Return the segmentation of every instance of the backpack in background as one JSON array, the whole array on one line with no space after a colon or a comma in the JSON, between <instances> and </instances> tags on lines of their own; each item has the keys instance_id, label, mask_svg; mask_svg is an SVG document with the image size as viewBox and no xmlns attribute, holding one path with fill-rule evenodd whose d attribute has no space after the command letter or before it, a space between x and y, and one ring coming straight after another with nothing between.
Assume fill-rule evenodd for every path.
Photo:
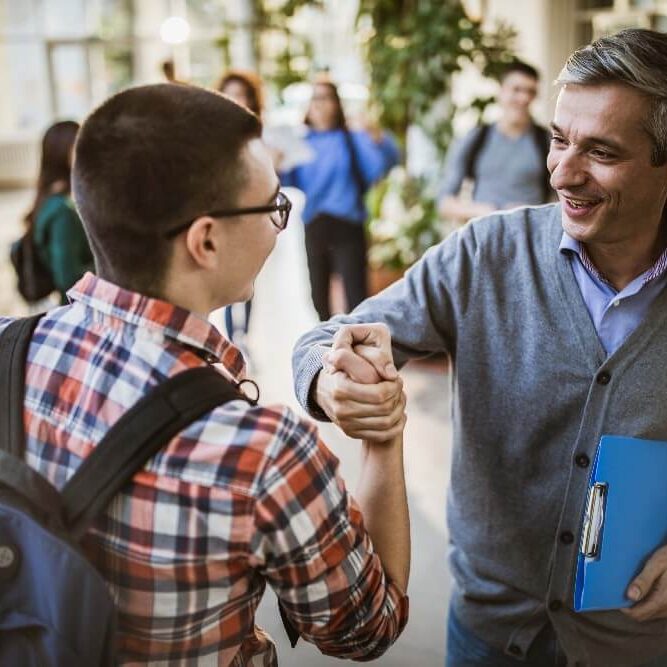
<instances>
[{"instance_id":1,"label":"backpack in background","mask_svg":"<svg viewBox=\"0 0 667 667\"><path fill-rule=\"evenodd\" d=\"M551 139L551 133L548 129L537 124L533 121L531 121L530 131L532 139L541 158L543 165L541 182L543 203L547 203L554 193L550 183L550 173L547 168L546 162L549 151ZM477 159L488 138L491 126L483 122L476 130L477 133L465 156L464 167L464 178L475 180L476 174Z\"/></svg>"},{"instance_id":2,"label":"backpack in background","mask_svg":"<svg viewBox=\"0 0 667 667\"><path fill-rule=\"evenodd\" d=\"M32 335L41 315L13 321L0 335L0 603L0 666L8 667L109 667L116 664L116 609L111 593L104 579L80 550L80 541L111 500L156 453L184 428L219 405L234 399L248 400L236 387L212 367L199 367L185 371L163 382L145 396L115 424L79 467L60 492L24 461L25 445L24 422L25 363Z\"/></svg>"},{"instance_id":3,"label":"backpack in background","mask_svg":"<svg viewBox=\"0 0 667 667\"><path fill-rule=\"evenodd\" d=\"M50 268L42 262L32 231L28 230L20 239L12 243L10 250L10 259L17 277L17 290L27 303L35 303L49 296L56 288Z\"/></svg>"}]
</instances>

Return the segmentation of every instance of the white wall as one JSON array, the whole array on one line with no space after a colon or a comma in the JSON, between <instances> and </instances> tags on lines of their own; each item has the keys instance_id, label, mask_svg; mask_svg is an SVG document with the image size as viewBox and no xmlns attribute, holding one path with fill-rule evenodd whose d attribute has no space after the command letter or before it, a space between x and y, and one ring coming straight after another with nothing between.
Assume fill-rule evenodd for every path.
<instances>
[{"instance_id":1,"label":"white wall","mask_svg":"<svg viewBox=\"0 0 667 667\"><path fill-rule=\"evenodd\" d=\"M539 99L535 102L534 111L536 118L543 123L549 122L553 113L557 91L553 83L569 54L574 49L574 0L487 0L485 4L484 21L490 28L496 20L502 20L514 26L518 33L516 44L517 56L538 68L542 76Z\"/></svg>"}]
</instances>

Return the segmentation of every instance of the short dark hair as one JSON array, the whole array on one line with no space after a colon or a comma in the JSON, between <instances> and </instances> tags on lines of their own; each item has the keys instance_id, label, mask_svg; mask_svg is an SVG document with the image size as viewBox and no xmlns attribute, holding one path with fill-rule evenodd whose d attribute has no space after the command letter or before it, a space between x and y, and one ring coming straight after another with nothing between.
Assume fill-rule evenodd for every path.
<instances>
[{"instance_id":1,"label":"short dark hair","mask_svg":"<svg viewBox=\"0 0 667 667\"><path fill-rule=\"evenodd\" d=\"M73 195L88 235L99 275L123 287L158 297L171 259L174 242L163 238L166 231L209 210L234 206L245 173L239 156L248 141L261 136L261 123L256 116L219 93L189 85L165 83L128 89L110 98L90 114L81 127L76 144L72 180Z\"/></svg>"},{"instance_id":2,"label":"short dark hair","mask_svg":"<svg viewBox=\"0 0 667 667\"><path fill-rule=\"evenodd\" d=\"M500 83L502 84L506 77L512 73L516 72L520 73L537 81L539 81L540 77L538 70L534 67L520 60L516 59L508 63L501 72L499 78Z\"/></svg>"}]
</instances>

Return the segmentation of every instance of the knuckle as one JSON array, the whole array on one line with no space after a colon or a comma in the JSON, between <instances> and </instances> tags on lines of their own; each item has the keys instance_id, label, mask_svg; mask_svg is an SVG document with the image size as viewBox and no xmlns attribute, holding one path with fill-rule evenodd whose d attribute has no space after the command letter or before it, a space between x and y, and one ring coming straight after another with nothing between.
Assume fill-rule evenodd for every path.
<instances>
[{"instance_id":1,"label":"knuckle","mask_svg":"<svg viewBox=\"0 0 667 667\"><path fill-rule=\"evenodd\" d=\"M390 383L386 383L380 388L379 393L379 397L382 403L394 402L396 394L395 389Z\"/></svg>"},{"instance_id":2,"label":"knuckle","mask_svg":"<svg viewBox=\"0 0 667 667\"><path fill-rule=\"evenodd\" d=\"M345 355L345 349L334 349L328 353L328 359L329 363L335 366L336 365L341 362Z\"/></svg>"},{"instance_id":3,"label":"knuckle","mask_svg":"<svg viewBox=\"0 0 667 667\"><path fill-rule=\"evenodd\" d=\"M338 403L342 402L344 393L343 389L337 382L332 389L331 393L331 397L334 403L338 404Z\"/></svg>"},{"instance_id":4,"label":"knuckle","mask_svg":"<svg viewBox=\"0 0 667 667\"><path fill-rule=\"evenodd\" d=\"M380 335L385 336L389 336L389 328L387 324L382 322L378 322L371 325Z\"/></svg>"}]
</instances>

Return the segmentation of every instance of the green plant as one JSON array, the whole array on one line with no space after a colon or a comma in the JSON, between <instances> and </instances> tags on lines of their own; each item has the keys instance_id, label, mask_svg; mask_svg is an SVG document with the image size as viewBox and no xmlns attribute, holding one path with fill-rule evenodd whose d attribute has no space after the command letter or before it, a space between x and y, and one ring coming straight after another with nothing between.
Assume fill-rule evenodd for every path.
<instances>
[{"instance_id":1,"label":"green plant","mask_svg":"<svg viewBox=\"0 0 667 667\"><path fill-rule=\"evenodd\" d=\"M253 0L256 21L255 40L255 49L263 78L272 83L279 92L289 85L307 78L313 55L313 48L309 38L295 33L290 29L290 21L298 11L305 7L322 8L322 0L283 0L281 4L271 0ZM271 53L264 53L263 45L269 42L266 38L270 33L274 37L273 42L280 44L278 50Z\"/></svg>"},{"instance_id":2,"label":"green plant","mask_svg":"<svg viewBox=\"0 0 667 667\"><path fill-rule=\"evenodd\" d=\"M452 76L467 62L473 63L486 75L493 76L513 57L512 46L515 32L507 26L499 24L493 32L484 32L480 22L468 17L460 0L360 0L358 25L365 44L371 79L371 95L378 111L380 123L403 140L409 124L421 125L443 155L451 139L453 111L450 105L439 115L433 116L434 102L450 94Z\"/></svg>"},{"instance_id":3,"label":"green plant","mask_svg":"<svg viewBox=\"0 0 667 667\"><path fill-rule=\"evenodd\" d=\"M384 180L377 184L367 195L367 205L370 213L367 228L369 240L369 263L372 268L386 267L392 269L403 270L410 266L430 247L441 239L436 203L433 197L428 194L424 181L409 175L403 167L395 167Z\"/></svg>"}]
</instances>

